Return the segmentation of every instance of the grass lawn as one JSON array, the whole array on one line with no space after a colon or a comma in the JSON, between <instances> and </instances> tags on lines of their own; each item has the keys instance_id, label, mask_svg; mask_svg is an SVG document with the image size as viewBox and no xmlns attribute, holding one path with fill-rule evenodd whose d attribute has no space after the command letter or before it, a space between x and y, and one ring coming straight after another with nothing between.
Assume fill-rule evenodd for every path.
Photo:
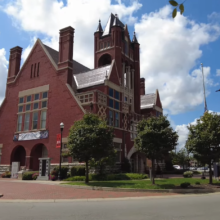
<instances>
[{"instance_id":1,"label":"grass lawn","mask_svg":"<svg viewBox=\"0 0 220 220\"><path fill-rule=\"evenodd\" d=\"M195 184L196 182L200 182L200 184L208 184L209 180L208 179L202 180L203 179L183 178L176 178L172 179L156 180L155 183L157 185L152 185L150 180L134 180L114 181L92 181L88 183L90 184L86 184L83 182L74 182L64 183L62 184L75 185L92 186L109 187L124 188L143 189L172 189L176 187L176 186L180 186L181 183L188 182L192 184ZM213 179L213 183L217 183L214 181Z\"/></svg>"}]
</instances>

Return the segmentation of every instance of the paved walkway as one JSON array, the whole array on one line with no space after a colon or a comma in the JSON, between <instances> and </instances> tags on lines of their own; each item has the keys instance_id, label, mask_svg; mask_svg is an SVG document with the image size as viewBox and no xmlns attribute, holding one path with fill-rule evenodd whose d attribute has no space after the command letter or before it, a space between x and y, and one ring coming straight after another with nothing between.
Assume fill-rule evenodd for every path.
<instances>
[{"instance_id":1,"label":"paved walkway","mask_svg":"<svg viewBox=\"0 0 220 220\"><path fill-rule=\"evenodd\" d=\"M102 191L94 190L76 189L70 186L61 186L58 181L24 181L8 179L4 179L0 178L0 194L3 194L3 197L0 198L0 202L2 200L39 200L62 199L83 199L106 198L117 198L134 197L157 196L165 196L176 195L173 193L166 193L132 192L122 192Z\"/></svg>"}]
</instances>

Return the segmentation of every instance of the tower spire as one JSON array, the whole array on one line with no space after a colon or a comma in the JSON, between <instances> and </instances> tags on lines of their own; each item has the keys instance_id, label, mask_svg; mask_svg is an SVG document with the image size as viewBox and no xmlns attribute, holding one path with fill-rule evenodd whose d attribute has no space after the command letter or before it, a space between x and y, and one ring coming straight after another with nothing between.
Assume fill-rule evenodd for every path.
<instances>
[{"instance_id":1,"label":"tower spire","mask_svg":"<svg viewBox=\"0 0 220 220\"><path fill-rule=\"evenodd\" d=\"M136 35L135 31L133 35L132 43L138 43L136 36Z\"/></svg>"},{"instance_id":2,"label":"tower spire","mask_svg":"<svg viewBox=\"0 0 220 220\"><path fill-rule=\"evenodd\" d=\"M96 32L103 32L102 25L101 24L101 20L99 18L99 22Z\"/></svg>"}]
</instances>

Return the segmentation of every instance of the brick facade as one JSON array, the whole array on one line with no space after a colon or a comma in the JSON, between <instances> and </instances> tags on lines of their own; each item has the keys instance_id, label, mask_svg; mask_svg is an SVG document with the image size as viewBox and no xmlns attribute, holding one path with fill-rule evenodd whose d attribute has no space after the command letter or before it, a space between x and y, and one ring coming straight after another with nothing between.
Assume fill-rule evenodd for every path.
<instances>
[{"instance_id":1,"label":"brick facade","mask_svg":"<svg viewBox=\"0 0 220 220\"><path fill-rule=\"evenodd\" d=\"M155 106L148 108L141 108L141 95L145 98L145 89L143 79L140 79L139 42L138 44L135 34L132 42L125 24L125 27L119 20L116 15L111 15L109 19L109 33L103 32L99 25L98 29L94 35L94 70L90 70L72 59L73 51L74 33L74 29L70 27L60 30L59 52L55 51L42 43L39 39L37 40L24 64L20 70L20 64L22 48L16 47L11 49L6 93L5 98L0 108L0 137L1 155L0 167L9 167L13 161L19 161L25 169L34 170L38 169L38 158L43 157L50 157L52 164L59 164L59 149L56 148L56 135L60 133L59 125L62 121L65 126L63 131L64 143L66 143L69 130L76 120L80 120L86 112L92 112L104 118L115 127L115 137L114 141L119 147L120 163L123 163L124 158L128 157L133 165L133 171L140 172L144 172L146 164L146 159L141 155L135 155L134 140L136 133L136 126L139 120L150 115L155 115L158 110L162 113L162 108L158 92L156 92ZM86 78L94 72L96 78L96 71L101 71L101 67L111 65L99 84L89 85L80 87L78 78L80 74L85 74ZM16 141L12 138L19 135L32 134L41 131L48 131L48 137L44 139L20 140ZM24 109L30 103L29 118L29 128L25 129L28 119L25 118L26 111ZM46 102L47 106L43 107L43 92L47 92ZM36 128L33 130L34 111L37 118ZM44 119L43 112L46 116L46 127L41 128ZM110 89L114 90L115 97L110 96ZM39 100L34 102L35 94L39 94ZM38 102L38 108L33 110L35 102ZM23 104L19 104L20 98L24 98ZM28 96L31 96L31 102L28 104ZM19 122L19 115L22 115L22 122ZM20 106L23 106L23 111L19 112ZM112 111L114 115L113 120L110 117ZM73 159L69 158L67 162L71 163ZM114 102L114 107L109 104Z\"/></svg>"}]
</instances>

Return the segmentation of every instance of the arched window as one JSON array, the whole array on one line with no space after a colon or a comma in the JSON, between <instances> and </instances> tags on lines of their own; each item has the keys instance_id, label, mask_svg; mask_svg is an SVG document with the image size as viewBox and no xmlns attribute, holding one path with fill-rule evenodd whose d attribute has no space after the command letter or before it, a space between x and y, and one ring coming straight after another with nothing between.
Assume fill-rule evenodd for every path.
<instances>
[{"instance_id":1,"label":"arched window","mask_svg":"<svg viewBox=\"0 0 220 220\"><path fill-rule=\"evenodd\" d=\"M110 55L109 54L105 54L101 56L98 63L98 67L105 66L106 65L110 65L111 64L111 60L112 60Z\"/></svg>"}]
</instances>

